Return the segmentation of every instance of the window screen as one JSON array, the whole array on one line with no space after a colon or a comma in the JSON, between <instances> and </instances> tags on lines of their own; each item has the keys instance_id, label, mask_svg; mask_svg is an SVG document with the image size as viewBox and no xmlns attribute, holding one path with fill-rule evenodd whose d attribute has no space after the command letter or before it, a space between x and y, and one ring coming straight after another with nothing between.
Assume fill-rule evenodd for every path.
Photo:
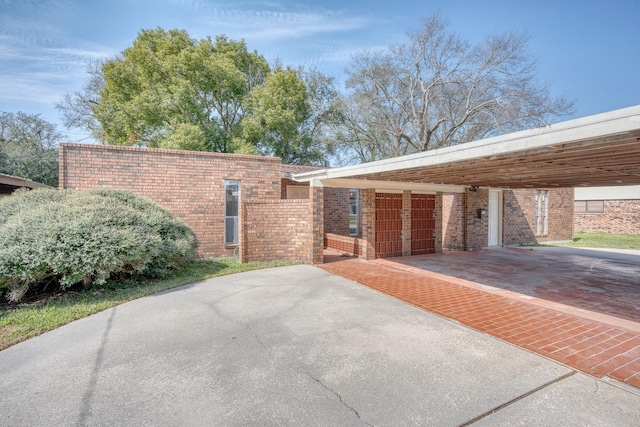
<instances>
[{"instance_id":1,"label":"window screen","mask_svg":"<svg viewBox=\"0 0 640 427\"><path fill-rule=\"evenodd\" d=\"M239 200L240 187L238 181L225 181L225 244L238 244L238 222Z\"/></svg>"},{"instance_id":2,"label":"window screen","mask_svg":"<svg viewBox=\"0 0 640 427\"><path fill-rule=\"evenodd\" d=\"M359 229L359 189L349 189L349 236L357 236Z\"/></svg>"}]
</instances>

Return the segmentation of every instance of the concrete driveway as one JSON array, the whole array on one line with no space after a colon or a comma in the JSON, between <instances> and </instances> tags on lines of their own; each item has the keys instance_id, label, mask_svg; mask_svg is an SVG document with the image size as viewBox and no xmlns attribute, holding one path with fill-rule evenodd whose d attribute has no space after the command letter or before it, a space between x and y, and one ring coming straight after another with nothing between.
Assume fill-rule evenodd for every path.
<instances>
[{"instance_id":1,"label":"concrete driveway","mask_svg":"<svg viewBox=\"0 0 640 427\"><path fill-rule=\"evenodd\" d=\"M608 426L636 426L640 424L640 395L633 389L602 381L467 328L311 266L293 266L216 278L131 302L68 325L0 352L0 425L15 426L107 425L130 426L246 426L250 425L379 426L420 425L447 426L473 425Z\"/></svg>"}]
</instances>

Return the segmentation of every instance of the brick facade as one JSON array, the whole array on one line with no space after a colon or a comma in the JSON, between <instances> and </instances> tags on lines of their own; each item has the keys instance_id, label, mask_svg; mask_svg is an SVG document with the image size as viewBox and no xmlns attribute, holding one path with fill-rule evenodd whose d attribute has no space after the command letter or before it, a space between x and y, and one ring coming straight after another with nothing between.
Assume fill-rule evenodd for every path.
<instances>
[{"instance_id":1,"label":"brick facade","mask_svg":"<svg viewBox=\"0 0 640 427\"><path fill-rule=\"evenodd\" d=\"M412 192L405 190L402 195L402 207L401 211L402 225L402 256L411 256L412 252Z\"/></svg>"},{"instance_id":2,"label":"brick facade","mask_svg":"<svg viewBox=\"0 0 640 427\"><path fill-rule=\"evenodd\" d=\"M349 188L308 187L309 198L287 200L287 186L303 185L283 176L283 170L279 158L170 150L76 144L60 144L60 187L78 189L98 187L127 189L151 199L171 210L193 228L200 242L197 257L233 256L235 247L224 245L224 183L228 180L240 182L240 216L239 220L240 258L245 261L270 260L286 260L305 263L321 263L323 246L331 247L369 259L376 258L376 189L359 189L359 236L349 236ZM536 242L570 240L573 236L573 189L549 189L547 231L544 235L535 236L535 190L503 190L502 244L509 245ZM486 247L488 243L488 218L478 218L478 209L488 209L488 189L471 192L468 188L464 193L437 193L435 197L435 251L452 250L474 250ZM402 203L395 208L402 224L400 241L396 252L405 255L412 253L412 195L409 190L398 195ZM637 216L624 221L638 224Z\"/></svg>"},{"instance_id":3,"label":"brick facade","mask_svg":"<svg viewBox=\"0 0 640 427\"><path fill-rule=\"evenodd\" d=\"M324 193L325 189L322 187L312 187L310 189L310 209L308 213L312 220L312 235L311 241L312 249L311 262L314 264L319 264L323 262L324 238L325 234L324 221Z\"/></svg>"},{"instance_id":4,"label":"brick facade","mask_svg":"<svg viewBox=\"0 0 640 427\"><path fill-rule=\"evenodd\" d=\"M439 210L440 206L436 205L436 220L441 211L441 225L436 228L436 238L440 237L441 251L454 250L465 250L465 234L464 211L465 198L464 194L456 193L441 193L441 210ZM438 246L438 240L435 245Z\"/></svg>"},{"instance_id":5,"label":"brick facade","mask_svg":"<svg viewBox=\"0 0 640 427\"><path fill-rule=\"evenodd\" d=\"M535 190L511 190L503 192L504 202L503 233L503 245L514 245L528 243L538 243L556 241L573 240L573 188L565 189L554 189L548 190L548 221L546 234L536 235L535 230Z\"/></svg>"},{"instance_id":6,"label":"brick facade","mask_svg":"<svg viewBox=\"0 0 640 427\"><path fill-rule=\"evenodd\" d=\"M272 200L281 198L281 164L279 158L171 150L80 144L61 144L59 149L60 163L60 188L82 189L98 187L127 189L151 199L169 209L193 228L199 240L198 257L215 257L232 256L234 247L224 247L224 180L240 180L240 195L243 202Z\"/></svg>"},{"instance_id":7,"label":"brick facade","mask_svg":"<svg viewBox=\"0 0 640 427\"><path fill-rule=\"evenodd\" d=\"M488 228L489 230L488 216L479 219L478 209L488 209L488 204L489 190L485 189L480 189L474 192L466 188L465 193L466 202L465 205L465 240L466 238L465 250L478 250L488 246Z\"/></svg>"},{"instance_id":8,"label":"brick facade","mask_svg":"<svg viewBox=\"0 0 640 427\"><path fill-rule=\"evenodd\" d=\"M329 188L324 189L324 224L325 232L343 236L349 236L349 211L350 207L349 200L349 189L345 188Z\"/></svg>"},{"instance_id":9,"label":"brick facade","mask_svg":"<svg viewBox=\"0 0 640 427\"><path fill-rule=\"evenodd\" d=\"M640 200L604 200L604 213L578 213L574 214L574 226L576 231L597 232L601 233L622 234L640 234Z\"/></svg>"},{"instance_id":10,"label":"brick facade","mask_svg":"<svg viewBox=\"0 0 640 427\"><path fill-rule=\"evenodd\" d=\"M312 245L313 241L313 218L310 214L311 208L311 200L293 199L291 200L272 200L247 202L243 203L242 230L242 247L240 256L241 262L266 261L290 261L304 263L313 263L313 257Z\"/></svg>"},{"instance_id":11,"label":"brick facade","mask_svg":"<svg viewBox=\"0 0 640 427\"><path fill-rule=\"evenodd\" d=\"M364 253L363 249L366 244L361 238L348 236L339 235L331 233L326 233L324 239L324 247L335 249L345 254L353 256L362 256Z\"/></svg>"}]
</instances>

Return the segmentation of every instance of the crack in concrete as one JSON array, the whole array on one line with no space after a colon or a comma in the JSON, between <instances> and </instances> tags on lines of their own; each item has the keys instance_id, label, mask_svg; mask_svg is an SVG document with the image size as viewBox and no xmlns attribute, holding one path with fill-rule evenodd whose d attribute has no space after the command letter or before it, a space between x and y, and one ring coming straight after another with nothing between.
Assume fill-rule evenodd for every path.
<instances>
[{"instance_id":1,"label":"crack in concrete","mask_svg":"<svg viewBox=\"0 0 640 427\"><path fill-rule=\"evenodd\" d=\"M254 336L255 338L262 347L266 349L266 347L264 343L262 342L257 333L250 328L249 327L247 328L253 332L254 332Z\"/></svg>"},{"instance_id":2,"label":"crack in concrete","mask_svg":"<svg viewBox=\"0 0 640 427\"><path fill-rule=\"evenodd\" d=\"M361 422L371 427L375 427L374 425L369 423L363 419L357 410L353 407L347 404L339 393L338 393L330 387L325 384L318 378L317 378L310 373L303 370L297 367L298 372L302 373L308 376L324 388L334 394L339 400L341 404L353 412Z\"/></svg>"},{"instance_id":3,"label":"crack in concrete","mask_svg":"<svg viewBox=\"0 0 640 427\"><path fill-rule=\"evenodd\" d=\"M256 331L247 324L244 323L237 320L224 315L220 311L215 305L210 305L214 310L218 316L226 320L231 323L233 323L241 326L253 334L257 342L265 349L267 348L263 341L259 337Z\"/></svg>"}]
</instances>

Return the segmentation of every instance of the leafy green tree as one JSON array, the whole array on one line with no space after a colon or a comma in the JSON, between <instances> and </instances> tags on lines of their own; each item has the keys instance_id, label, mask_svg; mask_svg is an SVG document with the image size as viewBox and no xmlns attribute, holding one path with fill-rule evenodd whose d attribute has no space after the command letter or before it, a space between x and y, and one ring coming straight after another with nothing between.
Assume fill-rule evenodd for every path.
<instances>
[{"instance_id":1,"label":"leafy green tree","mask_svg":"<svg viewBox=\"0 0 640 427\"><path fill-rule=\"evenodd\" d=\"M185 31L173 30L167 31L160 29L142 30L132 46L123 51L121 57L105 62L102 68L105 83L100 92L100 100L92 109L101 126L107 142L120 145L137 145L153 147L170 146L174 148L197 148L220 152L234 152L232 141L241 134L241 122L246 113L244 104L250 91L264 82L269 70L266 60L255 52L248 52L244 42L230 40L224 36L216 37L215 42L208 38L196 41L190 38ZM187 134L196 136L196 142L187 142L183 139Z\"/></svg>"},{"instance_id":2,"label":"leafy green tree","mask_svg":"<svg viewBox=\"0 0 640 427\"><path fill-rule=\"evenodd\" d=\"M185 31L157 29L141 31L133 44L114 59L90 63L88 69L90 78L81 91L66 94L56 105L67 127L78 127L88 132L99 142L110 144L278 156L286 163L324 164L334 148L327 127L337 93L333 80L316 71L292 70L276 66L273 72L264 58L256 52L249 52L244 41L235 41L223 36L198 40L191 39Z\"/></svg>"},{"instance_id":3,"label":"leafy green tree","mask_svg":"<svg viewBox=\"0 0 640 427\"><path fill-rule=\"evenodd\" d=\"M0 112L0 173L17 176L52 186L58 186L58 144L62 138L62 134L57 130L55 125L43 119L37 114Z\"/></svg>"},{"instance_id":4,"label":"leafy green tree","mask_svg":"<svg viewBox=\"0 0 640 427\"><path fill-rule=\"evenodd\" d=\"M315 70L308 71L279 68L267 76L264 86L256 87L251 93L247 108L247 114L242 122L243 130L242 138L247 142L256 146L260 154L279 157L287 164L325 164L327 156L333 149L324 130L324 126L328 123L333 107L332 101L337 94L332 80Z\"/></svg>"}]
</instances>

